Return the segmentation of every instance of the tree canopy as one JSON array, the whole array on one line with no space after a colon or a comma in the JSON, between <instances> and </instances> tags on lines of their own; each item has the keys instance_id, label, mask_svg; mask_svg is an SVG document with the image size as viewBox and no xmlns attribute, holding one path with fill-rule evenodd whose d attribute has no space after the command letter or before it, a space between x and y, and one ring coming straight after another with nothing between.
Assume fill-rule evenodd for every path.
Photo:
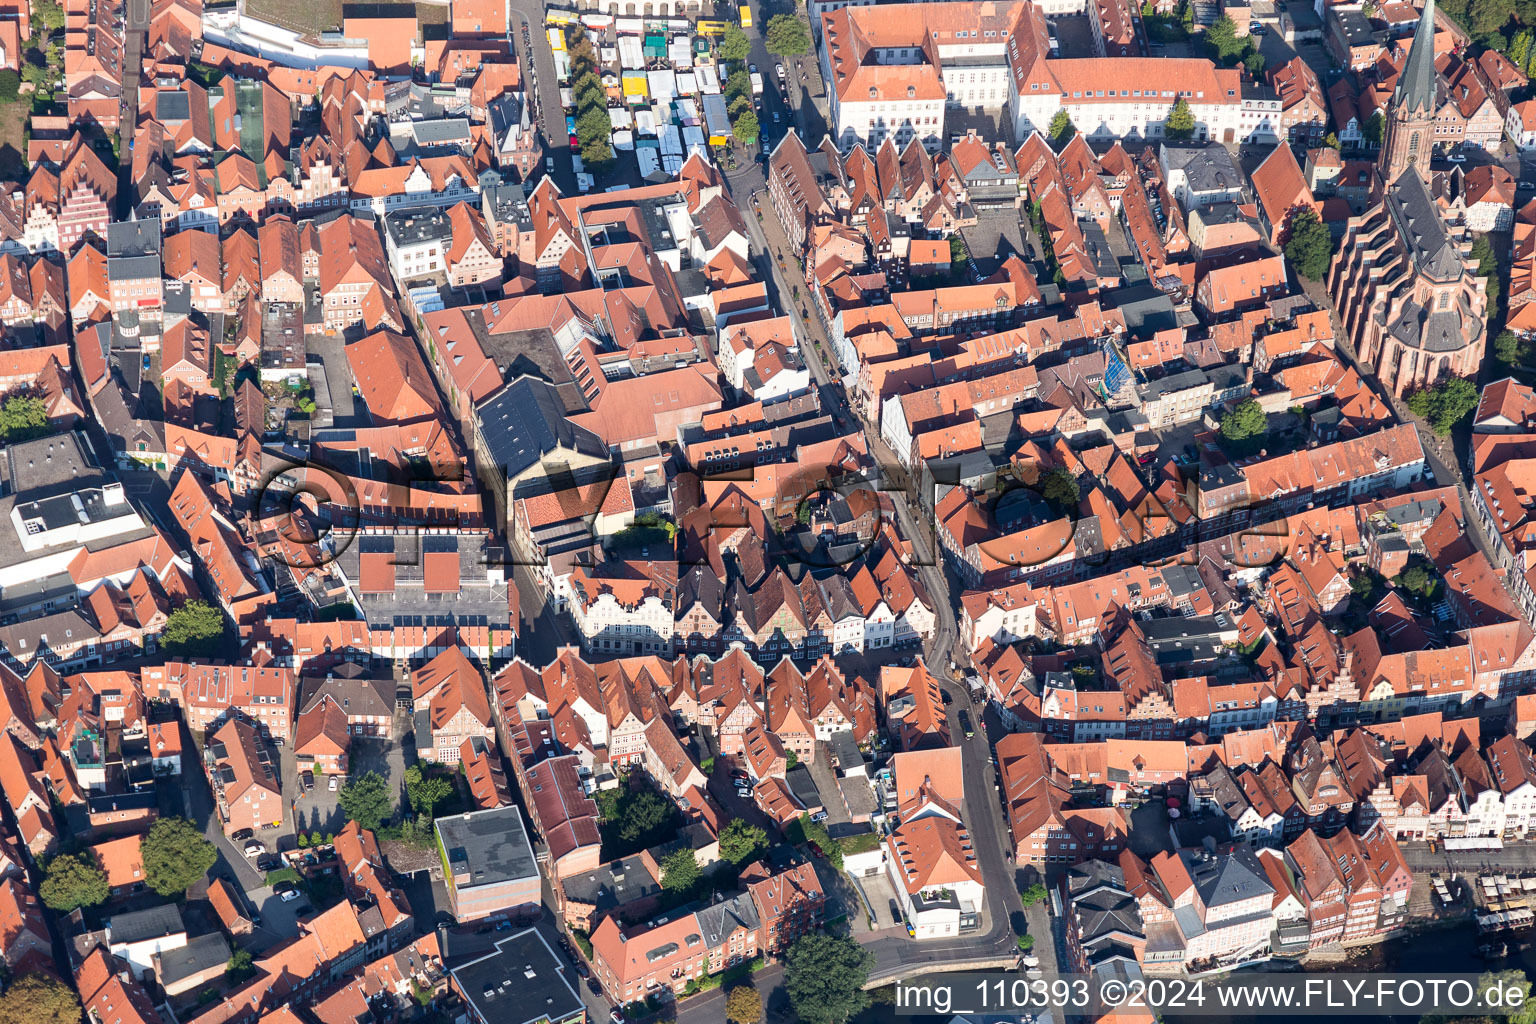
<instances>
[{"instance_id":1,"label":"tree canopy","mask_svg":"<svg viewBox=\"0 0 1536 1024\"><path fill-rule=\"evenodd\" d=\"M748 985L740 985L730 990L727 995L726 1012L726 1020L731 1024L758 1024L762 1016L762 999L760 993L754 988Z\"/></svg>"},{"instance_id":2,"label":"tree canopy","mask_svg":"<svg viewBox=\"0 0 1536 1024\"><path fill-rule=\"evenodd\" d=\"M755 860L766 850L768 845L766 833L762 827L753 825L740 818L733 818L726 823L719 836L719 847L721 857L735 866L740 867Z\"/></svg>"},{"instance_id":3,"label":"tree canopy","mask_svg":"<svg viewBox=\"0 0 1536 1024\"><path fill-rule=\"evenodd\" d=\"M1472 412L1479 400L1479 394L1475 385L1471 380L1458 377L1449 377L1430 388L1420 389L1409 396L1408 405L1412 412L1428 421L1433 431L1439 436L1449 436L1456 424Z\"/></svg>"},{"instance_id":4,"label":"tree canopy","mask_svg":"<svg viewBox=\"0 0 1536 1024\"><path fill-rule=\"evenodd\" d=\"M1047 132L1048 141L1058 145L1070 140L1077 131L1066 109L1058 109L1052 119Z\"/></svg>"},{"instance_id":5,"label":"tree canopy","mask_svg":"<svg viewBox=\"0 0 1536 1024\"><path fill-rule=\"evenodd\" d=\"M1193 114L1185 98L1180 96L1176 101L1165 122L1164 129L1165 134L1168 138L1176 140L1188 140L1193 136L1196 126Z\"/></svg>"},{"instance_id":6,"label":"tree canopy","mask_svg":"<svg viewBox=\"0 0 1536 1024\"><path fill-rule=\"evenodd\" d=\"M1304 278L1314 281L1321 281L1326 274L1332 257L1333 243L1332 234L1313 209L1307 208L1299 211L1291 219L1289 225L1289 236L1283 247L1284 255Z\"/></svg>"},{"instance_id":7,"label":"tree canopy","mask_svg":"<svg viewBox=\"0 0 1536 1024\"><path fill-rule=\"evenodd\" d=\"M756 114L749 106L737 115L732 125L732 133L735 138L744 145L755 145L759 139L760 131L760 125Z\"/></svg>"},{"instance_id":8,"label":"tree canopy","mask_svg":"<svg viewBox=\"0 0 1536 1024\"><path fill-rule=\"evenodd\" d=\"M169 614L160 642L173 655L195 657L208 657L218 653L224 638L225 620L221 611L204 601L196 599L187 601Z\"/></svg>"},{"instance_id":9,"label":"tree canopy","mask_svg":"<svg viewBox=\"0 0 1536 1024\"><path fill-rule=\"evenodd\" d=\"M700 879L700 871L694 851L687 847L681 847L668 855L662 862L662 887L669 891L679 893L691 892Z\"/></svg>"},{"instance_id":10,"label":"tree canopy","mask_svg":"<svg viewBox=\"0 0 1536 1024\"><path fill-rule=\"evenodd\" d=\"M601 825L604 859L609 860L625 856L656 845L668 839L674 831L678 812L671 802L650 788L622 786L618 789L600 791L597 798L603 821Z\"/></svg>"},{"instance_id":11,"label":"tree canopy","mask_svg":"<svg viewBox=\"0 0 1536 1024\"><path fill-rule=\"evenodd\" d=\"M1426 599L1432 597L1438 588L1439 582L1431 564L1416 558L1407 565L1396 578L1396 583L1411 594Z\"/></svg>"},{"instance_id":12,"label":"tree canopy","mask_svg":"<svg viewBox=\"0 0 1536 1024\"><path fill-rule=\"evenodd\" d=\"M1041 496L1060 509L1075 508L1080 498L1080 488L1076 477L1065 469L1057 467L1050 470L1041 477L1039 488Z\"/></svg>"},{"instance_id":13,"label":"tree canopy","mask_svg":"<svg viewBox=\"0 0 1536 1024\"><path fill-rule=\"evenodd\" d=\"M1218 433L1222 441L1246 453L1261 446L1267 431L1267 417L1257 400L1249 398L1239 402L1222 417Z\"/></svg>"},{"instance_id":14,"label":"tree canopy","mask_svg":"<svg viewBox=\"0 0 1536 1024\"><path fill-rule=\"evenodd\" d=\"M51 432L45 403L41 398L28 394L8 396L0 405L0 439L9 444L16 443L45 436Z\"/></svg>"},{"instance_id":15,"label":"tree canopy","mask_svg":"<svg viewBox=\"0 0 1536 1024\"><path fill-rule=\"evenodd\" d=\"M80 907L90 907L106 902L110 895L109 883L93 852L87 850L76 854L60 853L47 864L43 880L39 888L39 895L46 906L63 914Z\"/></svg>"},{"instance_id":16,"label":"tree canopy","mask_svg":"<svg viewBox=\"0 0 1536 1024\"><path fill-rule=\"evenodd\" d=\"M720 54L724 60L732 62L742 62L748 59L751 49L750 41L740 27L734 24L727 24L720 46Z\"/></svg>"},{"instance_id":17,"label":"tree canopy","mask_svg":"<svg viewBox=\"0 0 1536 1024\"><path fill-rule=\"evenodd\" d=\"M81 1004L74 990L50 975L39 973L28 973L20 976L0 997L0 1019L10 1024L78 1024L82 1016Z\"/></svg>"},{"instance_id":18,"label":"tree canopy","mask_svg":"<svg viewBox=\"0 0 1536 1024\"><path fill-rule=\"evenodd\" d=\"M1380 145L1383 139L1384 127L1384 120L1381 111L1376 111L1362 126L1362 133L1364 140L1373 145Z\"/></svg>"},{"instance_id":19,"label":"tree canopy","mask_svg":"<svg viewBox=\"0 0 1536 1024\"><path fill-rule=\"evenodd\" d=\"M187 888L201 879L217 860L217 852L213 844L203 836L190 820L179 817L159 818L140 842L140 856L147 884L160 896L180 897Z\"/></svg>"},{"instance_id":20,"label":"tree canopy","mask_svg":"<svg viewBox=\"0 0 1536 1024\"><path fill-rule=\"evenodd\" d=\"M770 18L765 36L765 47L769 53L782 56L800 56L809 52L811 45L809 26L805 19L799 15L779 14Z\"/></svg>"},{"instance_id":21,"label":"tree canopy","mask_svg":"<svg viewBox=\"0 0 1536 1024\"><path fill-rule=\"evenodd\" d=\"M419 765L412 765L405 770L405 782L407 795L413 811L420 816L432 817L437 805L448 799L452 795L453 787L451 780L440 775L426 775Z\"/></svg>"},{"instance_id":22,"label":"tree canopy","mask_svg":"<svg viewBox=\"0 0 1536 1024\"><path fill-rule=\"evenodd\" d=\"M374 830L394 812L394 801L386 779L378 773L371 771L355 778L338 792L338 804L349 820L356 821L362 829Z\"/></svg>"},{"instance_id":23,"label":"tree canopy","mask_svg":"<svg viewBox=\"0 0 1536 1024\"><path fill-rule=\"evenodd\" d=\"M793 1009L798 1018L811 1024L842 1024L869 1005L869 998L862 988L874 963L874 956L850 937L813 933L800 937L789 950L786 957L785 985Z\"/></svg>"}]
</instances>

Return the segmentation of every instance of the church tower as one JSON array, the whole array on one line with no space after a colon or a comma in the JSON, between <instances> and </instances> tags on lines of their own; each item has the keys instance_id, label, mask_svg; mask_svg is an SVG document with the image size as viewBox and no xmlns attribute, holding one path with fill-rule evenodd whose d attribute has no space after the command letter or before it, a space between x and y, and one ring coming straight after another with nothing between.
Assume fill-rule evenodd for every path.
<instances>
[{"instance_id":1,"label":"church tower","mask_svg":"<svg viewBox=\"0 0 1536 1024\"><path fill-rule=\"evenodd\" d=\"M1385 120L1382 146L1378 162L1383 184L1392 184L1406 169L1413 168L1427 183L1432 152L1435 143L1434 130L1437 102L1437 76L1435 68L1434 37L1435 0L1426 0L1421 19L1414 36L1406 63L1397 83Z\"/></svg>"}]
</instances>

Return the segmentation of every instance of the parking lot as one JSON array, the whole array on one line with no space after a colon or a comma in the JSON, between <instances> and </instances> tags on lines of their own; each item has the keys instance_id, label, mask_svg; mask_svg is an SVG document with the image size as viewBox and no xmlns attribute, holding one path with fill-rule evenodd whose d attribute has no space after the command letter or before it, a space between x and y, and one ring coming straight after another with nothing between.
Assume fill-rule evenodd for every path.
<instances>
[{"instance_id":1,"label":"parking lot","mask_svg":"<svg viewBox=\"0 0 1536 1024\"><path fill-rule=\"evenodd\" d=\"M345 780L336 780L337 790L330 789L332 778L320 773L315 773L313 788L305 793L299 782L300 769L291 749L286 745L278 748L282 791L289 810L282 830L265 833L261 836L271 850L273 837L280 840L279 850L295 849L297 841L292 838L299 829L307 833L333 834L345 827L347 819L338 802L339 791ZM353 737L349 749L349 776L354 777L371 771L387 777L393 792L399 794L403 789L405 758L403 747L399 739L386 740L368 737ZM403 715L396 715L396 735L406 719Z\"/></svg>"}]
</instances>

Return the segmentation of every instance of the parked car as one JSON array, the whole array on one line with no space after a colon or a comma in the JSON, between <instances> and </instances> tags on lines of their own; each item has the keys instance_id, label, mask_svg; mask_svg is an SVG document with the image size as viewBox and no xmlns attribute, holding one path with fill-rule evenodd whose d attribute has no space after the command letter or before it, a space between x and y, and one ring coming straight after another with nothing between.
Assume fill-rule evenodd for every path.
<instances>
[{"instance_id":1,"label":"parked car","mask_svg":"<svg viewBox=\"0 0 1536 1024\"><path fill-rule=\"evenodd\" d=\"M828 812L821 810L811 815L811 820L815 823L819 823L825 821L828 817Z\"/></svg>"},{"instance_id":2,"label":"parked car","mask_svg":"<svg viewBox=\"0 0 1536 1024\"><path fill-rule=\"evenodd\" d=\"M252 839L254 835L254 830L247 828L238 830L231 835L230 837L233 842L241 842Z\"/></svg>"},{"instance_id":3,"label":"parked car","mask_svg":"<svg viewBox=\"0 0 1536 1024\"><path fill-rule=\"evenodd\" d=\"M783 63L776 64L776 72L778 77L782 79L786 77L786 72Z\"/></svg>"},{"instance_id":4,"label":"parked car","mask_svg":"<svg viewBox=\"0 0 1536 1024\"><path fill-rule=\"evenodd\" d=\"M328 786L328 790L335 793L338 789L338 778L333 775L329 779Z\"/></svg>"},{"instance_id":5,"label":"parked car","mask_svg":"<svg viewBox=\"0 0 1536 1024\"><path fill-rule=\"evenodd\" d=\"M314 780L313 771L306 770L301 773L299 777L302 788L306 792L312 790L314 786Z\"/></svg>"},{"instance_id":6,"label":"parked car","mask_svg":"<svg viewBox=\"0 0 1536 1024\"><path fill-rule=\"evenodd\" d=\"M244 852L247 857L257 857L265 853L265 847L260 841L253 841L248 843L244 848Z\"/></svg>"},{"instance_id":7,"label":"parked car","mask_svg":"<svg viewBox=\"0 0 1536 1024\"><path fill-rule=\"evenodd\" d=\"M971 719L967 711L961 710L958 716L960 724L966 738L969 739L974 735Z\"/></svg>"},{"instance_id":8,"label":"parked car","mask_svg":"<svg viewBox=\"0 0 1536 1024\"><path fill-rule=\"evenodd\" d=\"M298 890L293 888L286 888L279 891L278 894L282 902L291 902L300 898L300 894Z\"/></svg>"},{"instance_id":9,"label":"parked car","mask_svg":"<svg viewBox=\"0 0 1536 1024\"><path fill-rule=\"evenodd\" d=\"M943 704L947 706L953 703L954 698L950 692L946 689L941 689L941 695Z\"/></svg>"},{"instance_id":10,"label":"parked car","mask_svg":"<svg viewBox=\"0 0 1536 1024\"><path fill-rule=\"evenodd\" d=\"M610 1010L610 1018L611 1024L625 1024L625 1018L623 1014L620 1010L615 1008Z\"/></svg>"}]
</instances>

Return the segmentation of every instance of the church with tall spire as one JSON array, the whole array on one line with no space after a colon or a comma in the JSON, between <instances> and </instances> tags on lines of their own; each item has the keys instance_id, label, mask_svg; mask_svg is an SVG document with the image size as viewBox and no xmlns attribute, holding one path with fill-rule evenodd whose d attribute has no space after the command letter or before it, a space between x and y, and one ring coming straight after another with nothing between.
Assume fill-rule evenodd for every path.
<instances>
[{"instance_id":1,"label":"church with tall spire","mask_svg":"<svg viewBox=\"0 0 1536 1024\"><path fill-rule=\"evenodd\" d=\"M1411 45L1406 63L1398 79L1383 128L1383 140L1378 162L1382 185L1395 182L1406 169L1413 168L1427 183L1434 142L1435 117L1439 106L1439 83L1435 63L1435 0L1425 0L1425 6Z\"/></svg>"},{"instance_id":2,"label":"church with tall spire","mask_svg":"<svg viewBox=\"0 0 1536 1024\"><path fill-rule=\"evenodd\" d=\"M1441 86L1435 63L1435 2L1427 1L1385 119L1376 190L1377 204L1363 215L1350 218L1328 274L1328 290L1360 363L1373 371L1382 384L1399 397L1452 376L1476 378L1486 345L1487 303L1485 284L1470 256L1472 236L1459 215L1449 214L1432 197L1431 176L1436 143L1434 131Z\"/></svg>"}]
</instances>

